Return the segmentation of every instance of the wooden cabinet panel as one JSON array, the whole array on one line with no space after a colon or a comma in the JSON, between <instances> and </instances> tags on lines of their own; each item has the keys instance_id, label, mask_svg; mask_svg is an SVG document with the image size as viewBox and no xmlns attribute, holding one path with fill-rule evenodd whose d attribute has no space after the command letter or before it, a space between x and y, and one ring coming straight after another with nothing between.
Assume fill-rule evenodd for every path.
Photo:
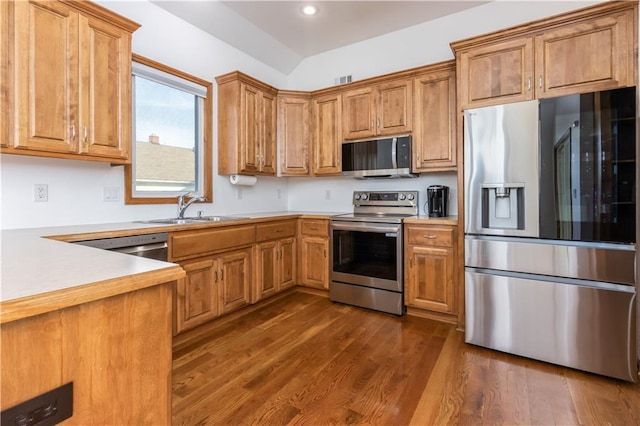
<instances>
[{"instance_id":1,"label":"wooden cabinet panel","mask_svg":"<svg viewBox=\"0 0 640 426\"><path fill-rule=\"evenodd\" d=\"M407 81L402 80L393 82L381 84L378 89L379 94L378 101L376 124L378 135L394 135L411 132L412 128L413 94L413 82L410 80Z\"/></svg>"},{"instance_id":2,"label":"wooden cabinet panel","mask_svg":"<svg viewBox=\"0 0 640 426\"><path fill-rule=\"evenodd\" d=\"M268 241L256 245L255 285L253 303L264 298L271 296L277 292L277 260L276 260L278 245L277 241Z\"/></svg>"},{"instance_id":3,"label":"wooden cabinet panel","mask_svg":"<svg viewBox=\"0 0 640 426\"><path fill-rule=\"evenodd\" d=\"M421 309L440 319L456 322L453 316L457 312L456 293L457 289L456 266L457 251L456 246L456 226L412 225L405 226L404 234L405 242L405 302L407 306Z\"/></svg>"},{"instance_id":4,"label":"wooden cabinet panel","mask_svg":"<svg viewBox=\"0 0 640 426\"><path fill-rule=\"evenodd\" d=\"M169 246L170 260L175 260L198 256L209 253L216 252L246 245L252 245L255 241L255 237L256 233L254 225L241 225L203 230L184 231L171 233L169 237L170 242Z\"/></svg>"},{"instance_id":5,"label":"wooden cabinet panel","mask_svg":"<svg viewBox=\"0 0 640 426\"><path fill-rule=\"evenodd\" d=\"M343 102L343 118L343 135L344 139L359 139L374 136L376 133L375 123L376 119L377 95L377 91L371 87L348 91L342 95Z\"/></svg>"},{"instance_id":6,"label":"wooden cabinet panel","mask_svg":"<svg viewBox=\"0 0 640 426\"><path fill-rule=\"evenodd\" d=\"M535 57L537 80L536 94L539 98L584 92L598 91L627 86L635 85L634 60L634 16L631 9L614 15L590 20L555 30L544 32L535 38Z\"/></svg>"},{"instance_id":7,"label":"wooden cabinet panel","mask_svg":"<svg viewBox=\"0 0 640 426\"><path fill-rule=\"evenodd\" d=\"M12 105L13 85L12 80L13 76L10 72L10 59L9 36L11 24L11 15L14 9L14 4L3 0L0 4L0 102L0 147L9 147L12 143L14 126L9 124L12 120L13 112L9 112L9 105Z\"/></svg>"},{"instance_id":8,"label":"wooden cabinet panel","mask_svg":"<svg viewBox=\"0 0 640 426\"><path fill-rule=\"evenodd\" d=\"M279 243L280 257L279 286L279 291L296 285L297 271L296 238L281 239Z\"/></svg>"},{"instance_id":9,"label":"wooden cabinet panel","mask_svg":"<svg viewBox=\"0 0 640 426\"><path fill-rule=\"evenodd\" d=\"M324 175L341 175L342 117L342 96L339 94L320 96L313 99L313 174L317 176Z\"/></svg>"},{"instance_id":10,"label":"wooden cabinet panel","mask_svg":"<svg viewBox=\"0 0 640 426\"><path fill-rule=\"evenodd\" d=\"M329 228L329 221L322 219L301 219L301 235L328 237Z\"/></svg>"},{"instance_id":11,"label":"wooden cabinet panel","mask_svg":"<svg viewBox=\"0 0 640 426\"><path fill-rule=\"evenodd\" d=\"M82 48L81 67L83 79L89 85L81 91L81 104L86 106L83 111L82 126L79 133L81 151L93 155L115 158L119 157L127 159L129 155L127 140L131 140L131 99L119 93L131 93L131 34L96 19L81 17L80 26L80 41L87 46Z\"/></svg>"},{"instance_id":12,"label":"wooden cabinet panel","mask_svg":"<svg viewBox=\"0 0 640 426\"><path fill-rule=\"evenodd\" d=\"M256 227L256 241L260 242L274 239L278 239L295 236L296 230L296 220L288 220L286 221L282 221L263 224L258 224Z\"/></svg>"},{"instance_id":13,"label":"wooden cabinet panel","mask_svg":"<svg viewBox=\"0 0 640 426\"><path fill-rule=\"evenodd\" d=\"M421 76L415 79L415 94L414 98L415 112L413 139L414 156L413 161L413 172L423 172L435 170L450 169L456 167L456 106L455 69L452 65L451 70L438 71Z\"/></svg>"},{"instance_id":14,"label":"wooden cabinet panel","mask_svg":"<svg viewBox=\"0 0 640 426\"><path fill-rule=\"evenodd\" d=\"M299 96L278 96L278 141L280 161L279 171L279 175L286 176L308 176L310 173L309 162L311 142L310 101L308 96L301 95Z\"/></svg>"},{"instance_id":15,"label":"wooden cabinet panel","mask_svg":"<svg viewBox=\"0 0 640 426\"><path fill-rule=\"evenodd\" d=\"M328 249L329 247L328 238L316 237L310 237L306 236L301 238L300 284L306 286L324 289L328 289L329 279L329 268Z\"/></svg>"},{"instance_id":16,"label":"wooden cabinet panel","mask_svg":"<svg viewBox=\"0 0 640 426\"><path fill-rule=\"evenodd\" d=\"M374 86L351 90L343 94L343 136L345 140L361 139L381 135L388 135L406 133L412 131L412 114L413 94L412 90L413 84L411 80L398 80Z\"/></svg>"},{"instance_id":17,"label":"wooden cabinet panel","mask_svg":"<svg viewBox=\"0 0 640 426\"><path fill-rule=\"evenodd\" d=\"M219 257L220 287L220 313L223 314L237 309L250 303L251 267L251 248L227 253Z\"/></svg>"},{"instance_id":18,"label":"wooden cabinet panel","mask_svg":"<svg viewBox=\"0 0 640 426\"><path fill-rule=\"evenodd\" d=\"M241 135L239 148L241 155L240 173L255 173L259 171L260 157L259 159L260 141L261 93L255 88L243 83L240 86L241 99L240 104L241 123L240 130Z\"/></svg>"},{"instance_id":19,"label":"wooden cabinet panel","mask_svg":"<svg viewBox=\"0 0 640 426\"><path fill-rule=\"evenodd\" d=\"M67 5L56 2L19 1L14 3L15 14L13 24L15 49L15 112L18 117L15 139L15 148L74 154L77 150L80 125L78 113L79 106L78 55L78 13Z\"/></svg>"},{"instance_id":20,"label":"wooden cabinet panel","mask_svg":"<svg viewBox=\"0 0 640 426\"><path fill-rule=\"evenodd\" d=\"M262 92L262 99L261 135L260 158L260 167L259 169L262 174L275 175L277 166L276 147L277 141L276 137L277 129L277 104L275 95L267 92Z\"/></svg>"},{"instance_id":21,"label":"wooden cabinet panel","mask_svg":"<svg viewBox=\"0 0 640 426\"><path fill-rule=\"evenodd\" d=\"M496 43L492 45L473 49L461 53L458 58L459 80L459 91L460 109L489 105L521 101L533 99L534 95L532 78L534 69L533 40L531 36L525 38Z\"/></svg>"},{"instance_id":22,"label":"wooden cabinet panel","mask_svg":"<svg viewBox=\"0 0 640 426\"><path fill-rule=\"evenodd\" d=\"M276 175L276 138L277 114L276 89L237 71L216 78L218 86L218 174L247 174Z\"/></svg>"},{"instance_id":23,"label":"wooden cabinet panel","mask_svg":"<svg viewBox=\"0 0 640 426\"><path fill-rule=\"evenodd\" d=\"M10 47L8 55L13 61L7 74L12 76L11 107L15 116L15 131L12 135L13 144L6 144L2 152L55 157L85 159L118 163L128 163L131 140L131 33L139 26L90 2L28 1L10 2L9 8L15 12L2 43Z\"/></svg>"},{"instance_id":24,"label":"wooden cabinet panel","mask_svg":"<svg viewBox=\"0 0 640 426\"><path fill-rule=\"evenodd\" d=\"M29 318L3 324L1 330L0 363L3 367L0 371L1 410L5 409L69 382L73 382L73 416L63 423L69 425L110 424L116 425L171 424L171 304L172 284L167 283ZM37 350L24 350L35 345L37 341Z\"/></svg>"},{"instance_id":25,"label":"wooden cabinet panel","mask_svg":"<svg viewBox=\"0 0 640 426\"><path fill-rule=\"evenodd\" d=\"M430 247L410 247L409 252L409 265L407 296L407 304L415 307L449 313L453 313L455 292L454 284L454 248Z\"/></svg>"},{"instance_id":26,"label":"wooden cabinet panel","mask_svg":"<svg viewBox=\"0 0 640 426\"><path fill-rule=\"evenodd\" d=\"M176 296L176 328L178 332L188 329L213 319L219 315L218 301L219 281L217 260L213 258L206 258L180 263L187 274L186 278L178 282Z\"/></svg>"}]
</instances>

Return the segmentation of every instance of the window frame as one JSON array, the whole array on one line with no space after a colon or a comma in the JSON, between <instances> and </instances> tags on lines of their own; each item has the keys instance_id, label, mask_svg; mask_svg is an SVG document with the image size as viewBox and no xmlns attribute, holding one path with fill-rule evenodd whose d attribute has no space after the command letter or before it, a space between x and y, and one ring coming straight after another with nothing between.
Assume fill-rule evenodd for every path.
<instances>
[{"instance_id":1,"label":"window frame","mask_svg":"<svg viewBox=\"0 0 640 426\"><path fill-rule=\"evenodd\" d=\"M202 196L206 197L208 203L213 203L213 149L212 132L213 110L213 84L207 81L168 66L134 53L132 53L132 61L154 68L158 70L192 82L200 85L206 88L206 96L203 100L202 111L202 165ZM135 148L135 125L132 112L132 118L131 123L132 127L131 154L130 162L125 165L125 204L132 204L136 205L145 204L172 204L176 203L176 197L146 197L134 196L133 179L133 171L134 167L133 160ZM132 98L132 110L136 109Z\"/></svg>"}]
</instances>

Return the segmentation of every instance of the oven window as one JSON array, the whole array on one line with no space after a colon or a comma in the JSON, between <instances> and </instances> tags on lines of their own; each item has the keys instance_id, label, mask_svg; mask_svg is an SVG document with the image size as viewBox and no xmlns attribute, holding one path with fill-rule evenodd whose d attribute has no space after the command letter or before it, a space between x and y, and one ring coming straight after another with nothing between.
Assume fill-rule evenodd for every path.
<instances>
[{"instance_id":1,"label":"oven window","mask_svg":"<svg viewBox=\"0 0 640 426\"><path fill-rule=\"evenodd\" d=\"M393 234L388 234L376 232L333 230L333 271L350 274L392 280L397 280L397 236Z\"/></svg>"}]
</instances>

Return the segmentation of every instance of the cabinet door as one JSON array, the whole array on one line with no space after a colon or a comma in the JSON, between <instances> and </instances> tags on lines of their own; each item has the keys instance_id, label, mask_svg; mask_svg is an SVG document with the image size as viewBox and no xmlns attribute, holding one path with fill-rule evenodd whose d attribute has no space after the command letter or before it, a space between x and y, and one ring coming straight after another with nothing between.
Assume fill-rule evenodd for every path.
<instances>
[{"instance_id":1,"label":"cabinet door","mask_svg":"<svg viewBox=\"0 0 640 426\"><path fill-rule=\"evenodd\" d=\"M313 175L341 175L341 169L342 120L342 97L338 94L318 97L313 100L313 148L314 152L313 161Z\"/></svg>"},{"instance_id":2,"label":"cabinet door","mask_svg":"<svg viewBox=\"0 0 640 426\"><path fill-rule=\"evenodd\" d=\"M392 135L411 132L412 128L413 94L412 88L414 83L410 80L386 83L379 86L379 91L376 123L377 135Z\"/></svg>"},{"instance_id":3,"label":"cabinet door","mask_svg":"<svg viewBox=\"0 0 640 426\"><path fill-rule=\"evenodd\" d=\"M278 292L284 289L296 285L296 280L297 260L296 251L296 238L287 238L279 241L279 285Z\"/></svg>"},{"instance_id":4,"label":"cabinet door","mask_svg":"<svg viewBox=\"0 0 640 426\"><path fill-rule=\"evenodd\" d=\"M15 38L15 61L14 112L18 118L14 144L15 148L64 153L76 153L79 134L78 97L78 13L60 2L17 1L13 3L15 13L13 23Z\"/></svg>"},{"instance_id":5,"label":"cabinet door","mask_svg":"<svg viewBox=\"0 0 640 426\"><path fill-rule=\"evenodd\" d=\"M368 87L349 91L343 94L343 135L344 139L359 139L374 136L376 133L376 120L377 92L374 88Z\"/></svg>"},{"instance_id":6,"label":"cabinet door","mask_svg":"<svg viewBox=\"0 0 640 426\"><path fill-rule=\"evenodd\" d=\"M80 55L82 82L80 89L80 100L82 107L82 116L79 136L81 152L97 156L125 159L129 156L128 142L131 138L131 99L121 93L131 93L131 72L130 33L93 18L81 16L80 21L80 34L81 46Z\"/></svg>"},{"instance_id":7,"label":"cabinet door","mask_svg":"<svg viewBox=\"0 0 640 426\"><path fill-rule=\"evenodd\" d=\"M218 273L217 262L211 258L206 258L180 263L186 273L185 279L179 281L177 285L176 310L176 328L178 332L188 329L215 318L219 314L218 307Z\"/></svg>"},{"instance_id":8,"label":"cabinet door","mask_svg":"<svg viewBox=\"0 0 640 426\"><path fill-rule=\"evenodd\" d=\"M415 119L413 138L414 157L413 162L413 172L425 172L433 170L449 169L456 166L456 144L455 71L443 71L420 77L415 80Z\"/></svg>"},{"instance_id":9,"label":"cabinet door","mask_svg":"<svg viewBox=\"0 0 640 426\"><path fill-rule=\"evenodd\" d=\"M278 99L278 141L280 160L279 175L286 176L302 176L309 175L309 156L311 135L310 128L310 107L308 98L298 97L283 97Z\"/></svg>"},{"instance_id":10,"label":"cabinet door","mask_svg":"<svg viewBox=\"0 0 640 426\"><path fill-rule=\"evenodd\" d=\"M237 309L250 303L251 267L251 248L231 252L221 256L219 262L221 284L220 285L220 309L221 313L226 313Z\"/></svg>"},{"instance_id":11,"label":"cabinet door","mask_svg":"<svg viewBox=\"0 0 640 426\"><path fill-rule=\"evenodd\" d=\"M11 102L10 98L13 92L13 88L10 85L9 69L10 59L9 45L10 33L9 9L13 10L14 4L6 1L0 1L0 147L6 147L10 146L13 139L13 135L10 136L10 128L9 123L11 119L9 109Z\"/></svg>"},{"instance_id":12,"label":"cabinet door","mask_svg":"<svg viewBox=\"0 0 640 426\"><path fill-rule=\"evenodd\" d=\"M259 171L260 159L260 147L261 133L260 129L261 117L261 92L251 86L241 83L240 88L240 98L241 96L240 111L241 118L240 131L241 135L239 139L240 146L238 147L240 154L240 171L244 173L256 173Z\"/></svg>"},{"instance_id":13,"label":"cabinet door","mask_svg":"<svg viewBox=\"0 0 640 426\"><path fill-rule=\"evenodd\" d=\"M277 117L277 105L275 95L264 92L262 94L262 114L261 118L262 122L260 149L260 162L259 169L263 174L276 175L276 139Z\"/></svg>"},{"instance_id":14,"label":"cabinet door","mask_svg":"<svg viewBox=\"0 0 640 426\"><path fill-rule=\"evenodd\" d=\"M525 38L498 43L490 46L475 48L461 53L458 58L460 105L460 109L505 103L515 102L533 99L534 95L533 84L533 40L530 36Z\"/></svg>"},{"instance_id":15,"label":"cabinet door","mask_svg":"<svg viewBox=\"0 0 640 426\"><path fill-rule=\"evenodd\" d=\"M328 241L326 238L314 237L303 237L301 240L301 259L300 263L301 271L300 284L307 286L325 289L328 289L329 264L328 255Z\"/></svg>"},{"instance_id":16,"label":"cabinet door","mask_svg":"<svg viewBox=\"0 0 640 426\"><path fill-rule=\"evenodd\" d=\"M278 245L276 241L268 241L256 245L255 287L254 290L255 295L252 301L255 302L263 298L268 297L274 294L278 291L277 274L277 259Z\"/></svg>"},{"instance_id":17,"label":"cabinet door","mask_svg":"<svg viewBox=\"0 0 640 426\"><path fill-rule=\"evenodd\" d=\"M598 91L635 85L634 63L636 56L634 52L634 19L632 11L628 10L615 15L594 19L577 24L545 32L535 38L535 57L537 80L536 94L539 98L586 92Z\"/></svg>"},{"instance_id":18,"label":"cabinet door","mask_svg":"<svg viewBox=\"0 0 640 426\"><path fill-rule=\"evenodd\" d=\"M454 262L454 248L432 247L410 246L408 250L409 262L407 297L407 304L414 307L448 313L454 312L454 299L455 295L454 280L455 267Z\"/></svg>"}]
</instances>

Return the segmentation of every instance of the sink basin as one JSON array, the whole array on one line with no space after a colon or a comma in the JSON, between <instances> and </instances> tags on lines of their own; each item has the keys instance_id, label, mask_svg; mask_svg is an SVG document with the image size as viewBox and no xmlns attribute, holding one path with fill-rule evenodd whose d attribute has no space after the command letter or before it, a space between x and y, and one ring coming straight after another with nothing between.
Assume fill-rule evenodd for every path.
<instances>
[{"instance_id":1,"label":"sink basin","mask_svg":"<svg viewBox=\"0 0 640 426\"><path fill-rule=\"evenodd\" d=\"M171 218L157 219L137 221L142 223L165 224L189 224L209 222L219 222L233 220L238 220L243 219L238 217L224 216L202 216L198 217L188 217L180 219L181 218Z\"/></svg>"}]
</instances>

